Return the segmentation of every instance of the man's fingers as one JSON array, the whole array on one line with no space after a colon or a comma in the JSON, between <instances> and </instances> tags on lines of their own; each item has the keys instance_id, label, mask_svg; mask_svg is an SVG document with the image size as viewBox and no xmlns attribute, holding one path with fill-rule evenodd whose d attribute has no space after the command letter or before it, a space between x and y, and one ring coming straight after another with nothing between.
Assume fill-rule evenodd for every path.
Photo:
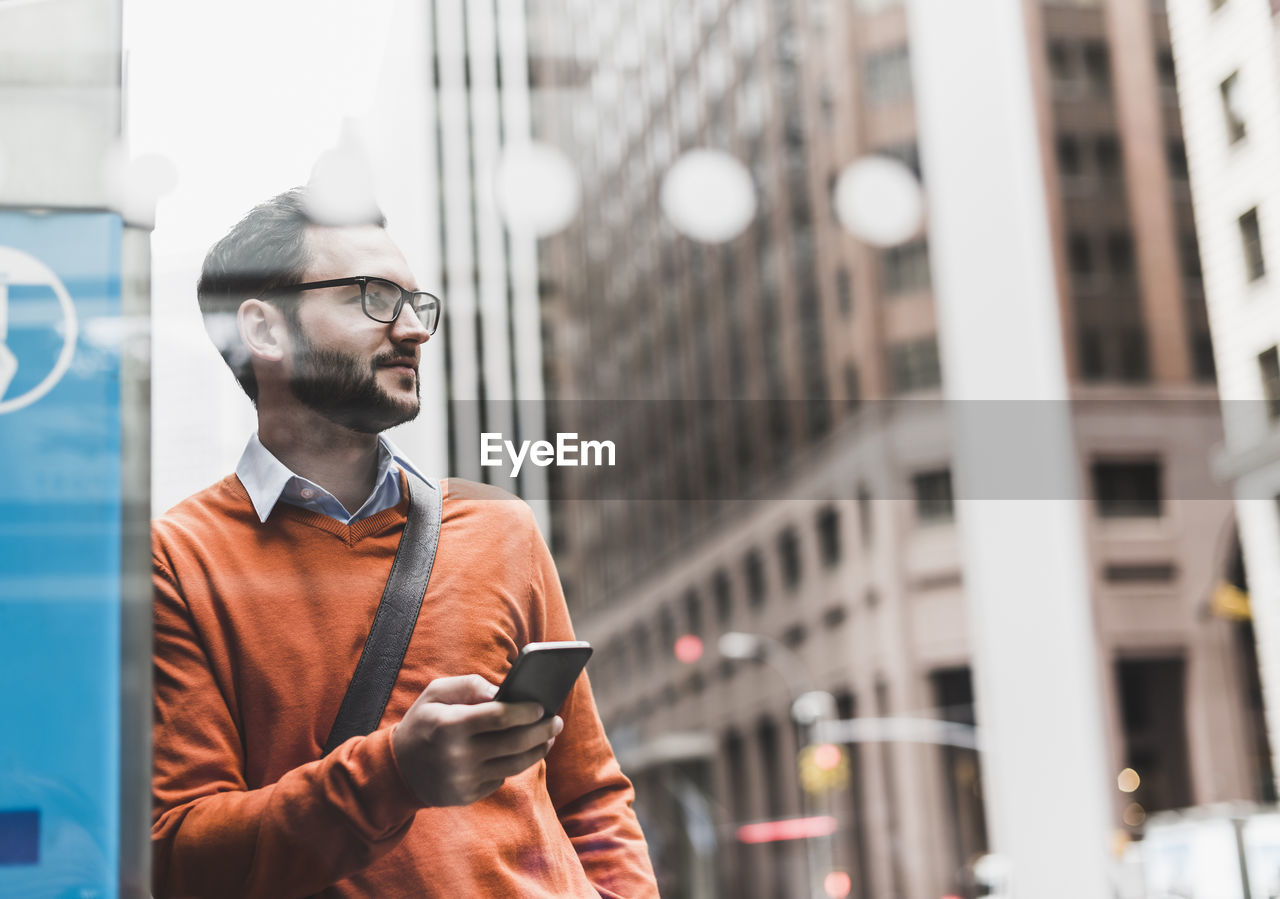
<instances>
[{"instance_id":1,"label":"man's fingers","mask_svg":"<svg viewBox=\"0 0 1280 899\"><path fill-rule=\"evenodd\" d=\"M490 702L496 694L499 688L477 674L437 678L430 683L421 695L428 701L449 704L464 704L471 705Z\"/></svg>"},{"instance_id":2,"label":"man's fingers","mask_svg":"<svg viewBox=\"0 0 1280 899\"><path fill-rule=\"evenodd\" d=\"M544 744L555 737L563 728L562 719L557 717L532 724L479 734L473 737L472 744L480 757L492 759L515 755Z\"/></svg>"},{"instance_id":3,"label":"man's fingers","mask_svg":"<svg viewBox=\"0 0 1280 899\"><path fill-rule=\"evenodd\" d=\"M517 727L521 727L541 722L545 713L539 704L531 702L514 703L500 702L486 702L465 710L465 716L472 726L473 732L477 734L492 731L499 731ZM548 724L553 719L547 719Z\"/></svg>"},{"instance_id":4,"label":"man's fingers","mask_svg":"<svg viewBox=\"0 0 1280 899\"><path fill-rule=\"evenodd\" d=\"M523 772L543 759L548 753L550 749L550 742L543 742L531 748L516 754L491 759L480 768L480 775L486 777L510 777Z\"/></svg>"}]
</instances>

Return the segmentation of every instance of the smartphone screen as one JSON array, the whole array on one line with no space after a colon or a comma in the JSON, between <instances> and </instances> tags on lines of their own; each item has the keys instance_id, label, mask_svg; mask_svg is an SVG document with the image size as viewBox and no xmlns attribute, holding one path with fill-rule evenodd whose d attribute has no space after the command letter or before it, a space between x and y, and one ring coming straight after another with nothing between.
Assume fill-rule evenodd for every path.
<instances>
[{"instance_id":1,"label":"smartphone screen","mask_svg":"<svg viewBox=\"0 0 1280 899\"><path fill-rule=\"evenodd\" d=\"M537 702L545 709L544 718L556 714L560 709L593 651L589 643L582 641L531 643L522 648L515 662L495 697L496 701L513 702Z\"/></svg>"}]
</instances>

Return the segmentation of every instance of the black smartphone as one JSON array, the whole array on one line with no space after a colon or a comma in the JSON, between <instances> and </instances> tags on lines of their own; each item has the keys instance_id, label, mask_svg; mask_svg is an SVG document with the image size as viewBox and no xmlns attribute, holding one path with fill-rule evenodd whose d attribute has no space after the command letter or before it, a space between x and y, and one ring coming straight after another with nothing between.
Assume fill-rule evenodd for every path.
<instances>
[{"instance_id":1,"label":"black smartphone","mask_svg":"<svg viewBox=\"0 0 1280 899\"><path fill-rule=\"evenodd\" d=\"M514 702L537 702L545 709L544 719L558 712L592 653L592 645L583 641L530 643L522 648L495 697L495 701Z\"/></svg>"}]
</instances>

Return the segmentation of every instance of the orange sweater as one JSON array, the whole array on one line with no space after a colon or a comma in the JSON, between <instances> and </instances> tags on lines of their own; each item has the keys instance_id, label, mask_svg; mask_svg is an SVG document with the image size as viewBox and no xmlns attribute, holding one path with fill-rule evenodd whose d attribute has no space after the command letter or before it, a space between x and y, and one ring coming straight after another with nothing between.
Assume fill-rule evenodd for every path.
<instances>
[{"instance_id":1,"label":"orange sweater","mask_svg":"<svg viewBox=\"0 0 1280 899\"><path fill-rule=\"evenodd\" d=\"M155 896L399 896L482 897L657 896L645 844L632 808L633 791L610 750L584 675L561 712L566 725L548 757L481 801L465 807L420 809L400 775L392 750L393 727L427 683L440 676L476 673L499 684L524 643L574 638L553 562L526 505L501 491L464 481L445 481L442 531L431 580L401 672L378 731L346 742L322 761L318 759L368 633L405 521L407 502L350 525L281 502L262 525L240 481L232 475L174 508L154 524L155 686L153 813L154 888Z\"/></svg>"}]
</instances>

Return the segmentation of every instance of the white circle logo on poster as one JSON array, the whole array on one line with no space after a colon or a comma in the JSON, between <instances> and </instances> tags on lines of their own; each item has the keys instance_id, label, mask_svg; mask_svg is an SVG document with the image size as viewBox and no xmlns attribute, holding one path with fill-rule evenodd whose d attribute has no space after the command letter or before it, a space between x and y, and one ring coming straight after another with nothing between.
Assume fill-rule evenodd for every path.
<instances>
[{"instance_id":1,"label":"white circle logo on poster","mask_svg":"<svg viewBox=\"0 0 1280 899\"><path fill-rule=\"evenodd\" d=\"M75 352L78 330L78 325L73 302L63 283L49 267L31 255L12 247L0 246L0 414L12 412L32 404L48 393L60 380L69 368ZM51 289L59 304L62 318L62 346L50 370L39 382L19 395L8 397L7 392L18 370L18 359L7 344L10 316L9 292L12 287L46 287Z\"/></svg>"}]
</instances>

